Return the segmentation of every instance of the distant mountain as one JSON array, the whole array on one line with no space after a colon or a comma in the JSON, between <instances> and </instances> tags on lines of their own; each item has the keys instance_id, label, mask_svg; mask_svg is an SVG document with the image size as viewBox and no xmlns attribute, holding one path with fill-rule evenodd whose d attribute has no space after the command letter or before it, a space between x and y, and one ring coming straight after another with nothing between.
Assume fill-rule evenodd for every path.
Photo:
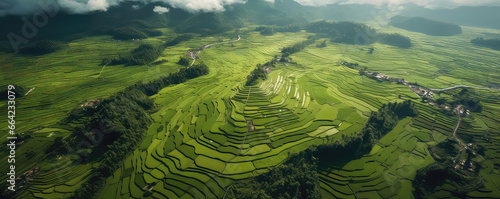
<instances>
[{"instance_id":1,"label":"distant mountain","mask_svg":"<svg viewBox=\"0 0 500 199\"><path fill-rule=\"evenodd\" d=\"M422 17L412 17L396 16L391 19L389 25L411 31L423 33L428 35L437 36L450 36L460 34L463 32L460 26L455 24L427 19Z\"/></svg>"},{"instance_id":2,"label":"distant mountain","mask_svg":"<svg viewBox=\"0 0 500 199\"><path fill-rule=\"evenodd\" d=\"M61 11L53 17L48 18L47 24L39 27L33 25L32 16L10 16L0 17L0 40L9 40L7 35L11 32L22 37L26 37L29 41L36 40L69 40L78 38L90 34L105 34L111 29L120 26L133 26L142 29L148 29L166 27L167 21L165 16L153 12L154 6L159 4L148 4L139 9L132 9L133 2L124 2L118 6L110 7L107 12L93 12L85 14L67 14ZM31 27L35 28L37 32L34 37L27 38L23 33L23 26ZM21 19L24 17L27 19L27 23Z\"/></svg>"},{"instance_id":3,"label":"distant mountain","mask_svg":"<svg viewBox=\"0 0 500 199\"><path fill-rule=\"evenodd\" d=\"M414 17L425 17L430 19L456 23L460 25L478 27L487 28L500 29L500 6L489 6L467 7L460 7L453 9L428 9L418 6L407 6L407 8L402 11L402 15Z\"/></svg>"},{"instance_id":4,"label":"distant mountain","mask_svg":"<svg viewBox=\"0 0 500 199\"><path fill-rule=\"evenodd\" d=\"M223 13L199 13L185 20L177 26L176 26L175 30L178 32L189 33L214 34L227 31L232 29L237 28L243 27L244 23L241 19L237 17L233 18L229 17Z\"/></svg>"},{"instance_id":5,"label":"distant mountain","mask_svg":"<svg viewBox=\"0 0 500 199\"><path fill-rule=\"evenodd\" d=\"M307 11L306 10L307 15L311 17L311 19L316 20L320 19L342 21L363 21L372 19L380 15L387 13L388 11L381 9L377 8L372 5L367 5L345 4L347 5L330 4L330 5L319 7L309 7Z\"/></svg>"},{"instance_id":6,"label":"distant mountain","mask_svg":"<svg viewBox=\"0 0 500 199\"><path fill-rule=\"evenodd\" d=\"M48 19L47 25L36 28L37 32L33 38L28 38L22 35L22 30L25 23L20 16L10 16L0 17L0 41L10 41L7 36L10 31L31 41L44 40L58 40L67 41L85 37L91 35L112 35L116 39L144 38L150 36L156 36L162 33L153 29L167 27L174 28L177 32L188 33L214 34L241 27L246 23L283 26L306 23L312 20L324 19L329 20L365 20L374 17L373 11L378 10L374 7L362 5L331 5L319 7L304 6L292 0L277 0L273 3L263 0L249 0L245 3L226 6L226 12L206 13L202 12L192 13L178 8L174 8L161 2L142 4L137 1L126 1L111 7L105 12L97 11L84 14L67 14L61 11L55 16ZM169 12L162 14L152 12L155 6L167 7ZM33 16L26 16L29 22Z\"/></svg>"},{"instance_id":7,"label":"distant mountain","mask_svg":"<svg viewBox=\"0 0 500 199\"><path fill-rule=\"evenodd\" d=\"M234 15L234 13L238 13L238 17L247 22L266 25L281 25L279 26L287 25L295 23L303 23L308 21L302 14L299 10L295 12L287 10L285 7L281 7L281 10L276 8L277 2L273 3L275 4L262 0L248 0L245 4L236 7L232 10L225 12L229 15ZM300 9L300 7L296 7L296 9ZM283 3L279 5L284 5Z\"/></svg>"}]
</instances>

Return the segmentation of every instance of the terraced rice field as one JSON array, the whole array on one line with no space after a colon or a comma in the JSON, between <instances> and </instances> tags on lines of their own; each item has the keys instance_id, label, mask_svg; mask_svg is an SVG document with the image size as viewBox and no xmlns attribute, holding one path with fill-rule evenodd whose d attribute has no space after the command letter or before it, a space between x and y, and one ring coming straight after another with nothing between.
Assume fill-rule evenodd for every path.
<instances>
[{"instance_id":1,"label":"terraced rice field","mask_svg":"<svg viewBox=\"0 0 500 199\"><path fill-rule=\"evenodd\" d=\"M138 148L129 156L106 182L104 189L97 196L101 198L142 198L150 189L153 198L222 198L233 182L261 174L285 161L290 155L301 151L312 145L340 141L353 133L361 131L371 113L389 102L400 102L407 99L414 100L420 113L418 117L404 119L389 133L380 140L370 153L343 166L321 165L319 176L322 195L326 198L412 198L412 181L417 170L435 161L426 149L446 139L452 132L457 120L454 115L446 115L436 108L420 103L420 98L405 86L387 82L380 83L372 79L359 75L357 71L338 64L340 59L366 66L373 71L419 83L424 86L434 88L443 88L459 84L475 86L487 86L489 81L498 79L498 52L464 44L480 32L489 30L464 27L464 34L451 37L434 37L393 28L384 27L383 32L397 31L410 36L415 43L414 47L403 50L381 44L362 46L329 43L327 48L315 48L316 44L311 45L301 52L292 55L293 61L299 64L281 63L272 69L267 79L256 86L244 86L245 78L257 65L271 60L283 47L305 40L310 33L279 33L273 36L262 36L257 31L242 35L241 41L228 45L214 46L201 52L199 56L210 68L210 74L177 85L166 87L152 97L159 108L152 116L154 123L149 127L147 136ZM498 91L480 90L481 100L485 107L484 112L465 119L466 125L459 129L459 136L469 136L473 142L486 146L488 158L481 173L485 180L485 188L469 193L470 197L500 196L500 162L498 141L500 108ZM78 188L94 165L88 164L66 166L70 157L65 157L48 166L35 180L25 195L43 198L63 197ZM160 68L150 69L151 78L131 68L108 68L100 79L123 85L123 81L114 79L114 73L133 73L134 81L142 78L149 80L177 69L174 62L188 50L215 41L215 37L205 37L191 40L170 48L159 59L167 58L169 62ZM69 134L63 129L41 129L37 136L45 137L52 133ZM438 188L440 196L448 196L454 191L446 184ZM60 118L61 111L47 111L47 117ZM447 46L444 50L430 45L431 41ZM375 47L375 54L366 54L364 48ZM96 75L101 68L93 67L92 74ZM87 98L106 95L103 91ZM82 102L84 97L74 97ZM64 103L73 104L65 98ZM34 165L24 165L28 168Z\"/></svg>"},{"instance_id":2,"label":"terraced rice field","mask_svg":"<svg viewBox=\"0 0 500 199\"><path fill-rule=\"evenodd\" d=\"M245 87L242 83L243 76L226 77L227 74L240 73L236 68L227 63L248 65L250 61L238 56L250 52L241 47L247 45L251 38L242 38L242 44L236 44L235 51L225 51L225 45L206 50L201 55L207 62L216 63L225 62L223 69L213 67L222 64L210 64L212 71L210 75L178 86L166 88L153 98L164 107L153 116L156 122L150 129L149 134L141 149L136 151L108 181L105 190L113 191L100 194L112 197L141 197L145 192L144 187L152 186L152 197L157 198L222 198L233 181L261 174L284 161L289 155L302 150L313 144L341 141L342 137L361 130L368 116L386 103L411 99L418 102L419 117L402 120L396 128L379 141L370 153L341 167L328 165L320 165L320 184L323 198L369 198L413 197L412 181L417 170L426 166L434 161L427 148L440 142L449 137L456 123L456 117L452 115L447 116L435 108L419 102L419 98L405 86L386 82L380 83L360 75L356 71L337 64L338 59L354 60L367 59L370 55L342 53L342 48L347 51L360 51L356 46L344 47L340 44L331 44L325 49L317 49L312 45L291 57L300 64L278 64L269 75L268 79L257 86ZM407 75L408 66L418 74L440 70L394 62L384 68L383 73L396 73L421 80L429 87L445 87L457 76L445 76ZM271 48L264 42L252 43L252 53L260 52L265 56L274 56L280 51L276 46ZM407 56L387 53L389 58L379 59L384 55L378 55L376 60L383 60L376 64L372 61L360 62L378 71L386 59L392 59L396 56ZM469 195L499 194L499 189L492 183L487 183L487 187ZM493 113L497 104L490 96L498 96L497 91L491 91L487 105ZM476 118L488 118L494 125L499 122L487 111ZM497 173L492 159L484 173ZM372 44L381 51L394 52L389 47ZM421 48L417 47L414 51L425 52L425 45ZM474 81L462 80L475 86ZM493 175L490 182L495 181L497 176ZM489 130L499 132L495 126ZM252 65L244 68L252 69Z\"/></svg>"}]
</instances>

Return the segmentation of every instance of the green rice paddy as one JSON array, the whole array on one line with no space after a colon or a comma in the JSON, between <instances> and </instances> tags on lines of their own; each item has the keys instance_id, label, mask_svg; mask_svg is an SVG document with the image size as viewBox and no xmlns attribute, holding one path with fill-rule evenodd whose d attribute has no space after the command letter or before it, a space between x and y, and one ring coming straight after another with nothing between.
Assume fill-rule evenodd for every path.
<instances>
[{"instance_id":1,"label":"green rice paddy","mask_svg":"<svg viewBox=\"0 0 500 199\"><path fill-rule=\"evenodd\" d=\"M180 84L167 87L152 97L159 109L151 115L154 121L140 147L133 152L107 180L98 198L141 198L151 187L151 198L222 198L233 182L261 174L285 161L290 155L304 150L310 146L330 142L342 142L343 138L361 130L372 112L389 102L401 102L408 99L416 101L419 116L402 120L391 132L378 141L370 153L343 166L321 165L319 174L321 191L324 198L413 198L412 182L417 170L435 162L427 148L449 138L457 121L456 116L443 114L439 109L420 102L420 98L404 85L386 82L381 82L359 75L357 71L338 64L339 59L366 66L372 71L418 83L429 88L443 88L460 84L484 87L499 79L500 52L466 43L482 32L499 32L491 30L464 27L464 34L448 37L435 37L384 26L383 32L397 32L409 36L415 44L411 49L401 49L377 43L366 46L328 43L326 48L316 48L314 44L291 56L296 63L278 63L265 80L255 86L244 86L246 78L257 64L265 63L280 54L281 48L305 40L310 33L278 33L272 36L263 36L254 31L242 35L241 42L210 47L200 53L201 60L210 67L210 74ZM18 133L35 129L33 135L38 142L30 141L20 147L19 161L23 161L23 154L31 149L48 147L54 138L68 136L72 127L54 127L58 121L64 118L66 112L87 101L112 94L137 81L148 81L177 70L180 66L174 63L188 50L222 39L230 40L222 35L211 37L196 37L189 41L167 48L161 58L169 61L158 66L99 66L101 58L128 51L140 44L135 42L117 42L108 37L91 37L72 42L69 49L38 57L27 57L9 54L0 54L0 62L7 64L1 70L10 71L7 78L25 86L37 88L25 98L19 100ZM479 90L485 111L464 119L468 125L460 128L459 133L471 135L474 142L484 146L488 157L481 172L486 185L482 189L469 193L469 197L500 196L500 161L497 144L500 122L497 117L500 113L499 92L494 90ZM34 157L42 166L42 172L23 193L23 197L48 198L63 198L68 196L84 182L94 164L71 165L70 156L43 162L43 153ZM447 183L436 191L437 196L451 195L452 191ZM154 43L167 38L159 37L143 41ZM19 166L26 171L37 163ZM372 47L376 49L372 55L363 50Z\"/></svg>"}]
</instances>

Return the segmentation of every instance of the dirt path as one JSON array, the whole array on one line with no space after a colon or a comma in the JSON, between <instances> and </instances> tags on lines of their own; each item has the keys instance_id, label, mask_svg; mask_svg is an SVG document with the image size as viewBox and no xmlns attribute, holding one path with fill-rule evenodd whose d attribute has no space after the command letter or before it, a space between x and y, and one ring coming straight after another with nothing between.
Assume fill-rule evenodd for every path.
<instances>
[{"instance_id":1,"label":"dirt path","mask_svg":"<svg viewBox=\"0 0 500 199\"><path fill-rule=\"evenodd\" d=\"M467 147L465 143L460 139L458 138L456 134L460 125L462 119L461 118L461 113L464 111L462 106L460 105L453 110L455 111L458 116L459 119L455 128L453 132L453 136L455 139L459 144L462 148L467 149Z\"/></svg>"},{"instance_id":2,"label":"dirt path","mask_svg":"<svg viewBox=\"0 0 500 199\"><path fill-rule=\"evenodd\" d=\"M210 44L204 46L199 49L201 50L195 51L188 51L187 50L186 55L192 58L193 60L190 66L191 66L196 62L194 61L198 58L198 54L205 49L215 45L222 44L231 43L235 42L240 41L241 38L239 34L237 40L223 42Z\"/></svg>"}]
</instances>

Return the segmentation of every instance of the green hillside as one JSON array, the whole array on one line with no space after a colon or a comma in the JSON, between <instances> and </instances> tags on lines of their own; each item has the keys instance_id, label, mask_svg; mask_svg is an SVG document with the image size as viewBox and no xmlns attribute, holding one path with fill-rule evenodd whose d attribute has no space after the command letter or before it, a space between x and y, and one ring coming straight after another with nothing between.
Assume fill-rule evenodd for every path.
<instances>
[{"instance_id":1,"label":"green hillside","mask_svg":"<svg viewBox=\"0 0 500 199\"><path fill-rule=\"evenodd\" d=\"M374 5L347 4L305 5L289 0L250 0L245 2L217 1L213 4L181 1L153 2L128 1L110 5L104 9L74 14L66 7L34 36L14 50L8 38L2 38L0 45L0 107L8 117L0 128L5 149L10 149L11 136L15 136L15 191L9 189L11 175L1 175L0 198L128 198L239 198L498 198L500 194L500 149L496 141L500 140L500 68L498 42L499 30L456 25L422 18L388 15ZM1 33L15 32L21 34L23 24L12 23L21 20L19 15L0 16ZM9 173L12 150L0 150L0 167ZM153 12L156 6L162 6L163 13ZM361 21L370 17L383 19Z\"/></svg>"}]
</instances>

